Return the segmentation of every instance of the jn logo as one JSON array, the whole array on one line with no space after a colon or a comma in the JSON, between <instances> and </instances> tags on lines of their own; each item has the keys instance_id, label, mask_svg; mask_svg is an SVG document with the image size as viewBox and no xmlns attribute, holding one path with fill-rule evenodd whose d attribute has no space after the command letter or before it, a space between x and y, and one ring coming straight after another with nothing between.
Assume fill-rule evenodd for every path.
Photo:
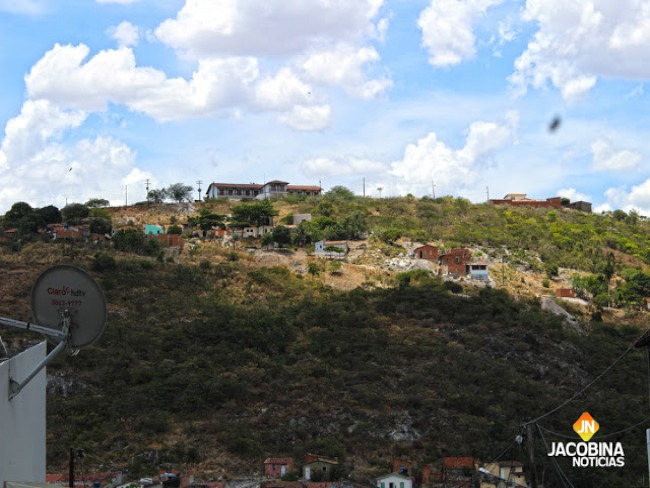
<instances>
[{"instance_id":1,"label":"jn logo","mask_svg":"<svg viewBox=\"0 0 650 488\"><path fill-rule=\"evenodd\" d=\"M584 412L581 416L573 425L574 431L581 437L583 441L588 442L592 437L599 429L599 424L588 412Z\"/></svg>"}]
</instances>

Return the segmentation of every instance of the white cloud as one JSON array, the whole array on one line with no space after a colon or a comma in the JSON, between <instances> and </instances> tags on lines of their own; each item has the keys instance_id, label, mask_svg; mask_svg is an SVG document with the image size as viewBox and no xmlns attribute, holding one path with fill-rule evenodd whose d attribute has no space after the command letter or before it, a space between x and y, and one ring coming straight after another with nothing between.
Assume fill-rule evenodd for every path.
<instances>
[{"instance_id":1,"label":"white cloud","mask_svg":"<svg viewBox=\"0 0 650 488\"><path fill-rule=\"evenodd\" d=\"M303 82L288 68L283 68L273 77L267 76L258 83L255 88L255 97L257 105L262 108L281 109L289 108L295 104L307 104L311 97L311 87Z\"/></svg>"},{"instance_id":2,"label":"white cloud","mask_svg":"<svg viewBox=\"0 0 650 488\"><path fill-rule=\"evenodd\" d=\"M376 50L371 47L354 48L348 45L340 44L331 50L312 53L308 55L301 65L308 78L316 82L329 84L342 87L351 95L364 99L371 99L382 93L393 85L388 77L368 80L363 70L365 66L379 61L380 57Z\"/></svg>"},{"instance_id":3,"label":"white cloud","mask_svg":"<svg viewBox=\"0 0 650 488\"><path fill-rule=\"evenodd\" d=\"M524 20L537 23L538 30L526 50L515 62L515 71L510 79L517 90L523 93L529 85L539 89L549 82L560 90L565 99L570 100L581 96L590 91L599 77L647 80L650 76L650 65L640 61L650 56L650 10L645 0L578 0L570 2L563 0L528 0L522 15Z\"/></svg>"},{"instance_id":4,"label":"white cloud","mask_svg":"<svg viewBox=\"0 0 650 488\"><path fill-rule=\"evenodd\" d=\"M487 12L487 8L500 4L503 0L431 0L429 6L421 12L418 21L418 25L422 31L422 44L429 51L429 63L437 67L444 67L458 64L463 61L474 57L476 52L475 43L474 26L477 20Z\"/></svg>"},{"instance_id":5,"label":"white cloud","mask_svg":"<svg viewBox=\"0 0 650 488\"><path fill-rule=\"evenodd\" d=\"M306 176L311 177L326 177L343 176L360 175L367 176L385 174L388 168L388 164L378 161L350 155L343 157L336 157L332 158L324 157L315 158L307 160L302 163L302 169Z\"/></svg>"},{"instance_id":6,"label":"white cloud","mask_svg":"<svg viewBox=\"0 0 650 488\"><path fill-rule=\"evenodd\" d=\"M625 187L617 187L606 190L605 195L607 201L595 210L600 211L616 209L620 209L627 212L634 210L646 216L650 216L650 179L647 179L638 185L633 185L630 191Z\"/></svg>"},{"instance_id":7,"label":"white cloud","mask_svg":"<svg viewBox=\"0 0 650 488\"><path fill-rule=\"evenodd\" d=\"M117 41L119 47L131 47L137 45L139 38L139 31L138 27L126 21L123 21L117 26L109 28L108 33L111 37Z\"/></svg>"},{"instance_id":8,"label":"white cloud","mask_svg":"<svg viewBox=\"0 0 650 488\"><path fill-rule=\"evenodd\" d=\"M586 201L591 202L591 197L585 194L578 191L574 188L568 188L564 189L557 190L557 195L564 198L568 198L571 202L582 201Z\"/></svg>"},{"instance_id":9,"label":"white cloud","mask_svg":"<svg viewBox=\"0 0 650 488\"><path fill-rule=\"evenodd\" d=\"M120 188L109 188L110 182L116 181L133 170L135 161L135 152L125 144L113 138L104 136L83 139L64 145L62 141L66 133L81 126L87 117L81 111L65 111L44 100L27 100L19 115L8 122L0 154L3 189L0 193L0 208L8 208L17 201L26 201L35 206L54 204L62 207L67 199L80 203L98 195L107 196L120 192Z\"/></svg>"},{"instance_id":10,"label":"white cloud","mask_svg":"<svg viewBox=\"0 0 650 488\"><path fill-rule=\"evenodd\" d=\"M331 109L328 105L312 106L295 105L290 112L280 114L279 121L291 127L296 130L303 131L312 131L321 130L327 127L331 122Z\"/></svg>"},{"instance_id":11,"label":"white cloud","mask_svg":"<svg viewBox=\"0 0 650 488\"><path fill-rule=\"evenodd\" d=\"M591 144L591 150L593 157L593 168L600 171L605 170L611 170L616 171L628 169L632 169L638 166L641 161L641 154L628 150L614 151L610 143L604 139L598 139Z\"/></svg>"},{"instance_id":12,"label":"white cloud","mask_svg":"<svg viewBox=\"0 0 650 488\"><path fill-rule=\"evenodd\" d=\"M412 193L417 194L428 193L432 180L451 190L465 188L475 182L482 168L496 150L503 146L514 136L518 121L517 114L509 113L506 117L506 121L502 124L480 121L472 123L468 131L464 147L454 150L445 143L439 140L436 134L432 132L425 137L406 147L402 160L393 162L390 173L403 179L399 189L400 194Z\"/></svg>"},{"instance_id":13,"label":"white cloud","mask_svg":"<svg viewBox=\"0 0 650 488\"><path fill-rule=\"evenodd\" d=\"M16 14L39 15L47 11L47 0L0 0L0 11L10 12L11 13Z\"/></svg>"},{"instance_id":14,"label":"white cloud","mask_svg":"<svg viewBox=\"0 0 650 488\"><path fill-rule=\"evenodd\" d=\"M306 46L312 46L335 40L342 42L356 43L363 37L386 28L382 18L378 26L373 25L384 0L335 1L325 0L285 0L281 2L269 2L265 0L187 0L175 19L166 20L155 31L156 37L164 43L195 58L219 55L261 55L296 54L302 52Z\"/></svg>"}]
</instances>

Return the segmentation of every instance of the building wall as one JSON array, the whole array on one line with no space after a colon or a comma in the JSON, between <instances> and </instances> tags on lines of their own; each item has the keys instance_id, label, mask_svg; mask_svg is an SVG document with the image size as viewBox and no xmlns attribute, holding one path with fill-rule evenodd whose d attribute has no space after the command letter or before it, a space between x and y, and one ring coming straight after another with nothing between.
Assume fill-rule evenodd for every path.
<instances>
[{"instance_id":1,"label":"building wall","mask_svg":"<svg viewBox=\"0 0 650 488\"><path fill-rule=\"evenodd\" d=\"M492 199L488 202L495 205L524 206L524 207L541 208L561 208L561 197L554 197L543 200L521 199L514 200L508 199Z\"/></svg>"},{"instance_id":2,"label":"building wall","mask_svg":"<svg viewBox=\"0 0 650 488\"><path fill-rule=\"evenodd\" d=\"M46 342L42 342L0 364L0 487L4 487L5 481L45 482L46 456L46 373L44 368L25 386L21 392L10 401L9 396L9 380L10 376L20 382L32 372L35 366L46 357Z\"/></svg>"},{"instance_id":3,"label":"building wall","mask_svg":"<svg viewBox=\"0 0 650 488\"><path fill-rule=\"evenodd\" d=\"M414 251L414 256L419 259L436 260L439 258L438 248L433 246L427 245L416 248Z\"/></svg>"}]
</instances>

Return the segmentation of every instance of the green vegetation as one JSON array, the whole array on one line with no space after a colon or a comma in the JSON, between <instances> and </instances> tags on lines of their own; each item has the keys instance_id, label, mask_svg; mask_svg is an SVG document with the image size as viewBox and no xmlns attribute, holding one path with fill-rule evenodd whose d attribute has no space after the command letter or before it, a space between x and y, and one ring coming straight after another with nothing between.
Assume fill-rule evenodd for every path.
<instances>
[{"instance_id":1,"label":"green vegetation","mask_svg":"<svg viewBox=\"0 0 650 488\"><path fill-rule=\"evenodd\" d=\"M456 295L439 278L420 270L399 275L397 288L335 292L312 280L301 280L282 267L253 270L230 264L168 267L151 261L113 260L98 255L94 268L112 309L119 306L100 341L75 357L63 357L50 367L50 374L61 375L79 385L76 393L48 396L48 455L50 464L64 464L69 445L78 445L115 463L128 463L153 441L163 444L163 454L174 463L188 462L188 446L196 447L191 459L205 462L219 453L251 464L277 452L300 458L313 447L308 439L316 433L347 458L368 459L398 450L423 463L438 462L442 452L491 459L512 443L521 422L550 411L610 365L642 331L595 324L587 337L567 331L556 317L543 314L535 301L513 300L502 291L487 289ZM647 418L647 388L642 351L633 351L584 396L540 422L549 430L570 434L573 421L587 409L609 433L621 430ZM625 437L626 475L645 473L645 443L642 433ZM593 471L571 470L574 486L587 486ZM397 425L417 442L392 439ZM614 483L623 474L593 470ZM525 462L523 451L514 456Z\"/></svg>"},{"instance_id":2,"label":"green vegetation","mask_svg":"<svg viewBox=\"0 0 650 488\"><path fill-rule=\"evenodd\" d=\"M540 309L537 299L512 298L504 291L444 281L425 269L393 274L383 270L366 273L364 286L343 293L322 284L343 269L341 263L306 259L300 276L283 267L252 267L250 256L236 248L213 250L214 255L198 254L197 265L164 260L156 241L146 239L138 229L123 229L113 236L112 247L75 255L75 264L93 271L109 301L109 322L101 341L74 357L61 356L48 369L49 374L60 376L72 385L67 394L48 394L48 461L51 466L64 466L70 446L81 446L104 464L115 463L133 470L152 468L141 455L155 443L166 462L209 465L216 458L257 465L265 456L292 455L299 459L307 452L335 455L352 463L382 465L393 455L408 455L417 463L438 463L442 455L469 455L490 461L512 443L523 422L553 410L612 364L643 331L637 326L608 322L607 306L621 307L627 324L632 324L650 290L650 222L633 212L618 211L600 215L564 210L497 207L451 197L363 199L338 186L320 198L289 197L284 200L244 202L215 201L200 207L199 215L168 220L197 230L265 224L275 216L312 213L312 221L302 222L294 234L282 225L262 237L262 245L309 245L321 239L356 239L368 236L368 246L390 257L405 252L405 242L434 243L442 252L455 247L471 247L491 262L506 263L510 270L536 271L547 287L570 268L578 295L590 300L593 321L581 324L578 331ZM643 350L634 349L578 398L539 421L547 430L571 435L571 425L586 409L598 420L604 435L640 425L619 436L627 454L625 470L575 469L563 464L574 486L629 486L628 478L640 479L647 469L643 428L647 427L647 382ZM39 229L58 220L86 221L96 229L112 223L110 210L93 205L84 218L68 207L35 209L20 201L0 220L0 230L19 228L19 235L0 254L3 266L16 266L22 256L33 271L52 262L38 256L46 245L14 246L37 237ZM29 286L22 282L15 293L29 296ZM347 264L339 281L348 278L352 266ZM527 461L520 448L511 457Z\"/></svg>"}]
</instances>

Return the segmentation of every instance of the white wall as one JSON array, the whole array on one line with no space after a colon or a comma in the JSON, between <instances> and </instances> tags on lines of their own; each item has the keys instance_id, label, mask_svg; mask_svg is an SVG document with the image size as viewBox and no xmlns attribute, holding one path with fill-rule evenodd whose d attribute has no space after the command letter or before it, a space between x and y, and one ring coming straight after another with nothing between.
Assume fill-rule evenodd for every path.
<instances>
[{"instance_id":1,"label":"white wall","mask_svg":"<svg viewBox=\"0 0 650 488\"><path fill-rule=\"evenodd\" d=\"M0 488L5 487L5 481L22 481L45 482L46 454L46 374L44 368L33 378L13 400L9 400L9 376L20 382L45 358L47 351L46 342L42 342L5 361L0 363Z\"/></svg>"}]
</instances>

